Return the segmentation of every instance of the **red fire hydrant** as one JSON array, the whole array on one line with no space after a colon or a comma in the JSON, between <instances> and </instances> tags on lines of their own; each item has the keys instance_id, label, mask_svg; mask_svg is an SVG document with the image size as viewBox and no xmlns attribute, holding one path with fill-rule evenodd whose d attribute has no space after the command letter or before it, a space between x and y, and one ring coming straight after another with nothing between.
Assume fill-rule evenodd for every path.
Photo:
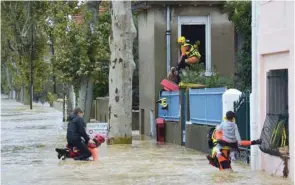
<instances>
[{"instance_id":1,"label":"red fire hydrant","mask_svg":"<svg viewBox=\"0 0 295 185\"><path fill-rule=\"evenodd\" d=\"M165 122L163 118L158 118L156 119L157 125L157 141L160 142L165 142Z\"/></svg>"}]
</instances>

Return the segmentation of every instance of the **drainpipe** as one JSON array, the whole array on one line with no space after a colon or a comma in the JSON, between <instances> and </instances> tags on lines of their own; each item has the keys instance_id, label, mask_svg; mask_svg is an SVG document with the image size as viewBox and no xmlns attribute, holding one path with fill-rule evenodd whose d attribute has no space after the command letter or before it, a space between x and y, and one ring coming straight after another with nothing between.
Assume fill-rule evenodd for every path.
<instances>
[{"instance_id":1,"label":"drainpipe","mask_svg":"<svg viewBox=\"0 0 295 185\"><path fill-rule=\"evenodd\" d=\"M260 51L258 45L259 42L258 41L260 26L259 24L256 24L256 35L255 39L256 45L256 54L257 52L256 59L256 65L257 71L256 69L257 75L257 80L261 79L260 78L260 72L261 68L260 63ZM260 111L261 113L260 106L260 92L261 92L259 87L262 85L257 81L257 102L257 106L258 110L256 111L256 115L260 120L261 116ZM257 153L257 157L256 168L254 169L260 169L261 162L260 157L261 157L260 153L261 154L260 150L258 150L258 146L256 147ZM259 20L260 20L260 1L256 1L256 21ZM260 138L262 128L257 124L256 130L254 130L256 135L257 140L259 138ZM260 123L260 121L257 122Z\"/></svg>"},{"instance_id":2,"label":"drainpipe","mask_svg":"<svg viewBox=\"0 0 295 185\"><path fill-rule=\"evenodd\" d=\"M256 1L252 1L252 26L251 24L252 30L252 43L251 41L252 49L252 91L250 99L251 104L250 107L250 131L251 129L250 136L251 140L255 140L258 139L258 120L260 119L259 110L260 105L259 104L259 90L258 92L259 86L258 88L259 72L260 70L258 65L257 56L258 55L257 48L257 35L258 31L257 26L258 26L257 21L257 5L259 6ZM251 146L251 159L250 163L252 169L257 170L258 168L258 146Z\"/></svg>"},{"instance_id":3,"label":"drainpipe","mask_svg":"<svg viewBox=\"0 0 295 185\"><path fill-rule=\"evenodd\" d=\"M167 59L166 63L167 67L167 76L169 72L171 67L170 68L171 56L170 37L171 34L170 29L170 6L167 6L166 9L166 53Z\"/></svg>"}]
</instances>

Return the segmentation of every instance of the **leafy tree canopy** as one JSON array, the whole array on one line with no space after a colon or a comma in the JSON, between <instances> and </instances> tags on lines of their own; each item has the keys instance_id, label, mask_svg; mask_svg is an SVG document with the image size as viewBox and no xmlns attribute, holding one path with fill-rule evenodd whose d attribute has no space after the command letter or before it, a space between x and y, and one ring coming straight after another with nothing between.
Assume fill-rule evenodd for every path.
<instances>
[{"instance_id":1,"label":"leafy tree canopy","mask_svg":"<svg viewBox=\"0 0 295 185\"><path fill-rule=\"evenodd\" d=\"M43 82L47 79L46 73L48 66L44 63L43 56L47 49L46 44L47 40L43 28L46 16L45 11L48 7L46 2L32 1L2 1L1 4L1 25L2 36L1 41L1 48L2 50L1 55L2 64L9 68L12 75L12 85L14 89L18 89L21 87L28 87L30 76L30 61L33 60L33 66L35 70L34 77L35 80L34 85L34 91L40 91L45 87ZM32 45L33 47L33 58L31 57Z\"/></svg>"},{"instance_id":2,"label":"leafy tree canopy","mask_svg":"<svg viewBox=\"0 0 295 185\"><path fill-rule=\"evenodd\" d=\"M58 2L63 4L62 5L54 4L51 13L52 25L53 29L47 29L52 32L55 49L55 54L52 60L54 68L59 70L61 73L60 79L67 82L74 82L78 83L81 76L90 76L104 79L104 77L101 73L105 71L104 66L109 59L110 51L109 52L108 38L110 30L110 15L108 11L100 15L97 22L92 22L93 18L93 14L88 11L84 5L81 6L70 4L63 2Z\"/></svg>"},{"instance_id":3,"label":"leafy tree canopy","mask_svg":"<svg viewBox=\"0 0 295 185\"><path fill-rule=\"evenodd\" d=\"M233 22L236 30L244 39L244 42L241 51L239 51L238 56L238 62L236 66L235 85L236 88L242 91L250 90L251 88L251 1L227 1L225 5L225 10L226 10L228 14L229 20Z\"/></svg>"}]
</instances>

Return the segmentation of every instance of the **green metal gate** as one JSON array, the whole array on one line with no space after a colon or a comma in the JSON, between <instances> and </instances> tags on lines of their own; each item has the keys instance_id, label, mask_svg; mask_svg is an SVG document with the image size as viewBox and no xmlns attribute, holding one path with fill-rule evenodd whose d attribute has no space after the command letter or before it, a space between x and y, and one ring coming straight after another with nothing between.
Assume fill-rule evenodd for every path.
<instances>
[{"instance_id":1,"label":"green metal gate","mask_svg":"<svg viewBox=\"0 0 295 185\"><path fill-rule=\"evenodd\" d=\"M250 92L248 91L241 95L238 101L234 102L234 111L236 115L236 121L241 137L242 140L250 140Z\"/></svg>"}]
</instances>

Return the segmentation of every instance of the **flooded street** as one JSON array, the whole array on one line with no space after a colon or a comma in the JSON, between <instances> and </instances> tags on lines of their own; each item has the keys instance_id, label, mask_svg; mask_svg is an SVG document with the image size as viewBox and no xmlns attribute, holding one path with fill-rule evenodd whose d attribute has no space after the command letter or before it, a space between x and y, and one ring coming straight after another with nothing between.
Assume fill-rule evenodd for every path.
<instances>
[{"instance_id":1,"label":"flooded street","mask_svg":"<svg viewBox=\"0 0 295 185\"><path fill-rule=\"evenodd\" d=\"M1 106L1 173L3 185L81 185L96 185L100 184L107 185L125 185L133 184L144 185L153 184L161 185L202 184L206 185L221 184L239 184L268 185L272 184L283 185L292 183L280 177L274 177L262 172L255 172L250 170L249 166L242 163L237 163L233 164L234 172L220 172L208 164L205 154L176 145L157 145L156 142L149 140L134 140L132 145L128 146L122 145L107 146L104 144L99 149L99 160L95 162L82 162L70 160L63 161L59 161L54 148L65 146L65 132L62 120L62 113L54 110L46 105L34 105L34 110L29 110L29 106L25 106L12 100L2 99Z\"/></svg>"}]
</instances>

